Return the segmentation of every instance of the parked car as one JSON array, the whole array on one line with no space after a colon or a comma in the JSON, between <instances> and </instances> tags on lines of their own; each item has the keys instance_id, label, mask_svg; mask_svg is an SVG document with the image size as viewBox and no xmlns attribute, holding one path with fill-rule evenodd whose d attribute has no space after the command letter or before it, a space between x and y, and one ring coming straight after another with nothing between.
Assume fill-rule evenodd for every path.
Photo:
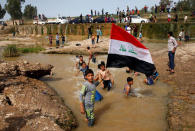
<instances>
[{"instance_id":1,"label":"parked car","mask_svg":"<svg viewBox=\"0 0 195 131\"><path fill-rule=\"evenodd\" d=\"M139 17L141 16L132 15L130 16L131 18L131 23L149 23L149 20L144 18Z\"/></svg>"},{"instance_id":2,"label":"parked car","mask_svg":"<svg viewBox=\"0 0 195 131\"><path fill-rule=\"evenodd\" d=\"M6 21L0 21L0 25L6 26L8 25L4 22Z\"/></svg>"},{"instance_id":3,"label":"parked car","mask_svg":"<svg viewBox=\"0 0 195 131\"><path fill-rule=\"evenodd\" d=\"M48 19L46 23L47 24L63 24L68 23L68 20L64 17L58 17L55 19Z\"/></svg>"},{"instance_id":4,"label":"parked car","mask_svg":"<svg viewBox=\"0 0 195 131\"><path fill-rule=\"evenodd\" d=\"M105 18L103 17L98 17L92 21L94 22L92 23L105 23Z\"/></svg>"},{"instance_id":5,"label":"parked car","mask_svg":"<svg viewBox=\"0 0 195 131\"><path fill-rule=\"evenodd\" d=\"M99 16L101 17L97 17L97 18L93 20L93 23L105 23L105 17ZM107 23L116 23L116 20L114 18L110 17L107 18Z\"/></svg>"},{"instance_id":6,"label":"parked car","mask_svg":"<svg viewBox=\"0 0 195 131\"><path fill-rule=\"evenodd\" d=\"M77 24L81 23L80 17L78 17L74 19L69 21L70 24ZM83 23L87 23L87 22L83 17L82 22Z\"/></svg>"},{"instance_id":7,"label":"parked car","mask_svg":"<svg viewBox=\"0 0 195 131\"><path fill-rule=\"evenodd\" d=\"M46 24L46 22L44 21L39 20L35 20L34 19L33 24L36 24L41 25Z\"/></svg>"},{"instance_id":8,"label":"parked car","mask_svg":"<svg viewBox=\"0 0 195 131\"><path fill-rule=\"evenodd\" d=\"M57 20L58 23L59 21L61 25L62 24L68 23L68 19L65 17L58 17Z\"/></svg>"}]
</instances>

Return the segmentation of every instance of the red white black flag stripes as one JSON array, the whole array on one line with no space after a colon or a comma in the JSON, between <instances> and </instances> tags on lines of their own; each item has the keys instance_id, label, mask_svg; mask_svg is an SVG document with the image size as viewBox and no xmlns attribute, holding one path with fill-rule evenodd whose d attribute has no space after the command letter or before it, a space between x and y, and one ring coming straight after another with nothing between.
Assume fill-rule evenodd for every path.
<instances>
[{"instance_id":1,"label":"red white black flag stripes","mask_svg":"<svg viewBox=\"0 0 195 131\"><path fill-rule=\"evenodd\" d=\"M147 75L151 75L154 72L155 68L151 55L148 49L139 41L133 36L118 26L117 26L114 24L112 24L111 34L110 41L110 45L108 53L107 63L107 67L115 67L117 68L128 67L133 70L143 73Z\"/></svg>"}]
</instances>

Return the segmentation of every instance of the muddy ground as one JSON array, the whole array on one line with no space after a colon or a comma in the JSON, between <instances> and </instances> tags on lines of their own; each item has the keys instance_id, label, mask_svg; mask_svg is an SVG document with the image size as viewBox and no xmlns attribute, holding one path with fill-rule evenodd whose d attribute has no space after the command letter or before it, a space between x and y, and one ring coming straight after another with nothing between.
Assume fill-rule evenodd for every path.
<instances>
[{"instance_id":1,"label":"muddy ground","mask_svg":"<svg viewBox=\"0 0 195 131\"><path fill-rule=\"evenodd\" d=\"M195 58L195 44L186 44L179 47L178 48L176 54L176 60L175 74L171 75L165 70L167 69L168 55L166 51L160 51L153 54L153 58L157 68L160 74L160 79L169 84L171 89L173 87L173 91L170 95L170 100L168 106L168 111L167 118L169 126L170 131L194 131L195 129Z\"/></svg>"}]
</instances>

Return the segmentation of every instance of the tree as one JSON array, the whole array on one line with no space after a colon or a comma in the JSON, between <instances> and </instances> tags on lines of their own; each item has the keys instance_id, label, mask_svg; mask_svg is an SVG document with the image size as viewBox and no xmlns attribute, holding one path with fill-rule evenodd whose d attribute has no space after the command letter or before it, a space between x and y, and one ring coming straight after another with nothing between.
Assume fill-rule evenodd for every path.
<instances>
[{"instance_id":1,"label":"tree","mask_svg":"<svg viewBox=\"0 0 195 131\"><path fill-rule=\"evenodd\" d=\"M171 0L160 0L160 6L161 4L166 5L170 4L174 1Z\"/></svg>"},{"instance_id":2,"label":"tree","mask_svg":"<svg viewBox=\"0 0 195 131\"><path fill-rule=\"evenodd\" d=\"M13 21L16 19L21 19L22 18L21 3L25 2L25 0L7 0L6 9L7 11L10 15Z\"/></svg>"},{"instance_id":3,"label":"tree","mask_svg":"<svg viewBox=\"0 0 195 131\"><path fill-rule=\"evenodd\" d=\"M190 0L190 4L192 11L195 11L195 0Z\"/></svg>"},{"instance_id":4,"label":"tree","mask_svg":"<svg viewBox=\"0 0 195 131\"><path fill-rule=\"evenodd\" d=\"M0 19L1 19L5 16L6 10L2 8L2 7L0 3Z\"/></svg>"},{"instance_id":5,"label":"tree","mask_svg":"<svg viewBox=\"0 0 195 131\"><path fill-rule=\"evenodd\" d=\"M195 10L195 1L193 0L181 0L183 1L179 1L177 4L177 6L178 10L181 6L182 10L186 11L190 11Z\"/></svg>"},{"instance_id":6,"label":"tree","mask_svg":"<svg viewBox=\"0 0 195 131\"><path fill-rule=\"evenodd\" d=\"M26 5L24 11L24 17L28 19L33 19L34 16L37 16L37 7L35 6L36 7L32 6L31 7L31 3L30 5Z\"/></svg>"}]
</instances>

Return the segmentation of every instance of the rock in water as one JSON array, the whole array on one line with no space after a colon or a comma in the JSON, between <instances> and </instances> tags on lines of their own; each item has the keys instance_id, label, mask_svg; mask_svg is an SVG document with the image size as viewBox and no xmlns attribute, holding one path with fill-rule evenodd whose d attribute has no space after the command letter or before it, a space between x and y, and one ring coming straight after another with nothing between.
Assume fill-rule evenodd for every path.
<instances>
[{"instance_id":1,"label":"rock in water","mask_svg":"<svg viewBox=\"0 0 195 131\"><path fill-rule=\"evenodd\" d=\"M53 67L52 65L30 64L27 62L10 62L8 63L4 62L0 64L0 73L2 77L0 77L0 130L4 131L8 130L13 131L17 130L24 131L28 130L33 131L54 130L61 131L66 130L70 130L78 126L77 121L72 112L64 103L64 101L59 97L55 91L48 87L42 82L38 80L32 78L39 78L45 75L50 74L50 72Z\"/></svg>"},{"instance_id":2,"label":"rock in water","mask_svg":"<svg viewBox=\"0 0 195 131\"><path fill-rule=\"evenodd\" d=\"M20 61L18 62L6 62L0 63L0 76L2 77L15 76L19 76L21 75L26 76L31 78L35 78L37 79L46 75L50 75L50 73L53 67L52 65L47 65L35 64L31 64L26 61Z\"/></svg>"}]
</instances>

